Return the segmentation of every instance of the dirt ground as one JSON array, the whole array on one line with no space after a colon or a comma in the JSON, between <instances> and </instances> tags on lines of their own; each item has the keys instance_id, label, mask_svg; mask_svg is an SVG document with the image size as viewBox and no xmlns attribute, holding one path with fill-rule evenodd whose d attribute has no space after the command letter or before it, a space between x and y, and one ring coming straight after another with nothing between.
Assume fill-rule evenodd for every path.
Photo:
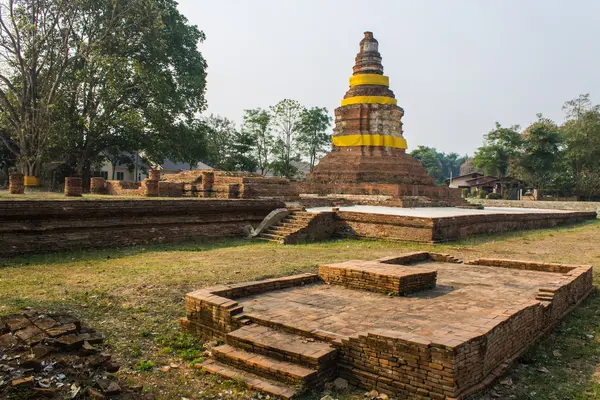
<instances>
[{"instance_id":1,"label":"dirt ground","mask_svg":"<svg viewBox=\"0 0 600 400\"><path fill-rule=\"evenodd\" d=\"M0 259L0 315L21 311L24 307L73 314L106 335L113 357L121 366L118 376L132 385L141 384L158 399L203 399L207 398L240 399L260 398L258 394L246 390L237 383L202 374L191 366L203 356L203 343L181 332L177 320L184 315L184 294L195 289L221 283L239 282L304 272L315 272L317 263L361 259L367 260L409 251L426 250L445 252L466 259L489 257L600 265L600 219L576 225L554 229L483 236L443 245L344 240L313 244L290 246L242 240L230 240L191 244L151 246L112 250L98 250ZM549 336L525 354L511 372L479 398L487 400L497 398L526 399L600 399L600 296L593 295ZM330 394L337 399L363 398L364 391ZM324 393L308 393L305 399L320 399ZM600 284L600 278L595 271L595 285Z\"/></svg>"}]
</instances>

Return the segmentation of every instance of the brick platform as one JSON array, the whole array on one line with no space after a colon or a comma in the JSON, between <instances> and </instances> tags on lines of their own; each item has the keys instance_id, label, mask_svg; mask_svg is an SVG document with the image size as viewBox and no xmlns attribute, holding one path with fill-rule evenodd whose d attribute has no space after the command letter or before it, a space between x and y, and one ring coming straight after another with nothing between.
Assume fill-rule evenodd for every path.
<instances>
[{"instance_id":1,"label":"brick platform","mask_svg":"<svg viewBox=\"0 0 600 400\"><path fill-rule=\"evenodd\" d=\"M206 370L230 377L237 376L251 387L289 399L304 388L318 388L326 381L340 375L366 390L376 389L395 398L464 399L490 385L507 370L516 358L593 290L591 267L506 260L481 259L465 264L447 255L420 252L388 257L375 261L346 263L350 270L363 270L370 287L377 287L376 278L385 286L390 278L410 270L416 275L437 272L437 287L399 297L327 283L321 278L328 279L329 269L322 267L323 277L309 274L238 285L227 285L191 293L186 296L187 319L181 320L187 329L201 335L217 337L226 340L226 346L213 350L214 359L205 363ZM374 271L381 272L375 279Z\"/></svg>"},{"instance_id":2,"label":"brick platform","mask_svg":"<svg viewBox=\"0 0 600 400\"><path fill-rule=\"evenodd\" d=\"M156 200L152 199L126 200L113 200L49 201L44 200L0 201L0 257L26 253L34 253L109 247L119 247L149 243L163 243L210 238L244 236L244 226L257 225L273 210L285 206L282 202L271 200L185 200Z\"/></svg>"},{"instance_id":3,"label":"brick platform","mask_svg":"<svg viewBox=\"0 0 600 400\"><path fill-rule=\"evenodd\" d=\"M353 289L401 295L434 288L436 284L437 271L433 270L416 270L410 267L402 267L395 265L384 264L379 262L351 261L340 263L319 266L319 276L325 283L341 285Z\"/></svg>"}]
</instances>

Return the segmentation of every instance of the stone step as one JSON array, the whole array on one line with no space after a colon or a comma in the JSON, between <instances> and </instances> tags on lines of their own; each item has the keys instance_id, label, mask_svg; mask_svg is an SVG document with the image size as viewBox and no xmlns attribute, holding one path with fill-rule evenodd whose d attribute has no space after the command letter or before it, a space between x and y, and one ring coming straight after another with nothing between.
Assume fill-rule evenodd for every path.
<instances>
[{"instance_id":1,"label":"stone step","mask_svg":"<svg viewBox=\"0 0 600 400\"><path fill-rule=\"evenodd\" d=\"M264 355L284 361L289 361L319 370L329 368L336 362L336 350L329 344L271 328L254 324L250 324L231 332L226 335L226 340L227 344L252 352Z\"/></svg>"},{"instance_id":2,"label":"stone step","mask_svg":"<svg viewBox=\"0 0 600 400\"><path fill-rule=\"evenodd\" d=\"M318 371L315 369L302 366L285 361L281 361L267 356L250 352L226 344L212 349L212 356L219 361L225 364L233 366L261 376L297 385L304 385L316 379Z\"/></svg>"},{"instance_id":3,"label":"stone step","mask_svg":"<svg viewBox=\"0 0 600 400\"><path fill-rule=\"evenodd\" d=\"M258 237L263 238L275 240L282 240L284 239L284 235L280 235L267 233L260 233L258 236Z\"/></svg>"},{"instance_id":4,"label":"stone step","mask_svg":"<svg viewBox=\"0 0 600 400\"><path fill-rule=\"evenodd\" d=\"M285 222L281 222L278 224L273 226L280 227L278 226L285 227L291 227L289 228L296 227L303 227L306 225L303 223L297 223Z\"/></svg>"},{"instance_id":5,"label":"stone step","mask_svg":"<svg viewBox=\"0 0 600 400\"><path fill-rule=\"evenodd\" d=\"M290 227L284 227L274 226L269 228L266 232L266 233L273 234L278 234L286 236L289 234L294 232L304 227L305 226L296 225L298 226Z\"/></svg>"},{"instance_id":6,"label":"stone step","mask_svg":"<svg viewBox=\"0 0 600 400\"><path fill-rule=\"evenodd\" d=\"M279 240L273 239L258 236L254 239L270 242L277 243L281 244L282 242L283 244L283 240Z\"/></svg>"},{"instance_id":7,"label":"stone step","mask_svg":"<svg viewBox=\"0 0 600 400\"><path fill-rule=\"evenodd\" d=\"M251 389L259 391L278 397L285 399L293 399L297 392L294 388L285 384L277 382L272 382L264 378L257 375L220 362L213 359L209 359L200 364L200 365L206 372L219 375L227 379L242 382Z\"/></svg>"}]
</instances>

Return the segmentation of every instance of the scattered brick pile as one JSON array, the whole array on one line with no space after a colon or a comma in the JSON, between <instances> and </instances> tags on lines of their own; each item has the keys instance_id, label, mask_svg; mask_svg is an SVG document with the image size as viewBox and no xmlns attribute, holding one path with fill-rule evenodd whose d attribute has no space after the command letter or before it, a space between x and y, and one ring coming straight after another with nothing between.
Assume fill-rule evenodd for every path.
<instances>
[{"instance_id":1,"label":"scattered brick pile","mask_svg":"<svg viewBox=\"0 0 600 400\"><path fill-rule=\"evenodd\" d=\"M428 289L434 288L436 284L437 271L433 270L416 269L397 265L393 265L376 262L354 261L348 261L343 263L323 265L319 265L319 276L325 283L341 285L350 288L360 290L364 290L389 294L403 295Z\"/></svg>"},{"instance_id":2,"label":"scattered brick pile","mask_svg":"<svg viewBox=\"0 0 600 400\"><path fill-rule=\"evenodd\" d=\"M140 392L142 387L128 387L112 374L119 370L119 365L111 360L111 356L100 347L104 340L103 335L92 328L84 326L77 318L66 314L44 314L33 311L28 311L22 314L14 314L0 318L0 398L36 399L41 398L62 399L66 398L119 399L139 399L144 397Z\"/></svg>"}]
</instances>

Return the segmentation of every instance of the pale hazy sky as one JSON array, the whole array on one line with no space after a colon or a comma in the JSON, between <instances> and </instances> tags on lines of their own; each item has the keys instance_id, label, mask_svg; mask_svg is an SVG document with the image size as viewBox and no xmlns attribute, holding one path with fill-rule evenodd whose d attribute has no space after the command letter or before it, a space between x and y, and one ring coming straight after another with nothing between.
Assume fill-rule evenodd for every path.
<instances>
[{"instance_id":1,"label":"pale hazy sky","mask_svg":"<svg viewBox=\"0 0 600 400\"><path fill-rule=\"evenodd\" d=\"M405 110L404 127L410 150L420 144L435 147L445 152L471 153L481 144L482 136L498 121L505 125L518 124L525 126L534 121L538 112L558 121L563 121L562 103L582 93L590 92L593 100L600 103L600 0L453 0L180 0L180 11L206 34L207 40L198 46L208 62L207 112L222 115L235 121L239 126L244 109L269 106L285 98L296 99L304 105L327 107L332 114L348 88L348 81L363 32L372 30L378 41L385 71L399 104Z\"/></svg>"}]
</instances>

